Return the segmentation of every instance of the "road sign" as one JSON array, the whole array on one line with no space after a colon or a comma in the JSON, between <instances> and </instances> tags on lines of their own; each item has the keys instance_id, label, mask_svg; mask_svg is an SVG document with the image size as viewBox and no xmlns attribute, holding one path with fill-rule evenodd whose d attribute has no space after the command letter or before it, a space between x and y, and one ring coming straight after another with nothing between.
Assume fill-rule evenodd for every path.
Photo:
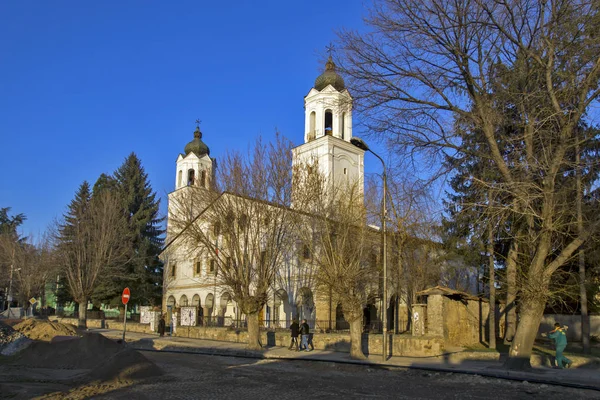
<instances>
[{"instance_id":1,"label":"road sign","mask_svg":"<svg viewBox=\"0 0 600 400\"><path fill-rule=\"evenodd\" d=\"M122 302L125 306L127 304L130 298L130 292L129 288L125 288L122 294Z\"/></svg>"},{"instance_id":2,"label":"road sign","mask_svg":"<svg viewBox=\"0 0 600 400\"><path fill-rule=\"evenodd\" d=\"M38 301L36 299L32 297L33 298L29 299L30 304L33 305Z\"/></svg>"}]
</instances>

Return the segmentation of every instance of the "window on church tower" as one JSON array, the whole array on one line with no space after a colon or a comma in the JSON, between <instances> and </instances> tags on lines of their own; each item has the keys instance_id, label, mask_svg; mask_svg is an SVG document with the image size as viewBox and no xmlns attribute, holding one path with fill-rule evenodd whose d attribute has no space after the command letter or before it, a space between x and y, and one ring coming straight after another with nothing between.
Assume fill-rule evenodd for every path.
<instances>
[{"instance_id":1,"label":"window on church tower","mask_svg":"<svg viewBox=\"0 0 600 400\"><path fill-rule=\"evenodd\" d=\"M341 138L344 139L345 139L345 126L346 112L342 113L341 122Z\"/></svg>"},{"instance_id":2,"label":"window on church tower","mask_svg":"<svg viewBox=\"0 0 600 400\"><path fill-rule=\"evenodd\" d=\"M330 135L332 134L333 124L333 115L331 110L326 110L325 113L325 124L324 126L325 130L325 134Z\"/></svg>"},{"instance_id":3,"label":"window on church tower","mask_svg":"<svg viewBox=\"0 0 600 400\"><path fill-rule=\"evenodd\" d=\"M206 171L202 170L204 171L201 171L200 183L201 187L206 187Z\"/></svg>"},{"instance_id":4,"label":"window on church tower","mask_svg":"<svg viewBox=\"0 0 600 400\"><path fill-rule=\"evenodd\" d=\"M311 113L309 119L310 126L309 127L309 140L313 140L316 136L316 131L315 133L316 127L316 112L314 111L312 112Z\"/></svg>"},{"instance_id":5,"label":"window on church tower","mask_svg":"<svg viewBox=\"0 0 600 400\"><path fill-rule=\"evenodd\" d=\"M181 169L178 173L178 182L177 186L180 187L182 186L182 172Z\"/></svg>"},{"instance_id":6,"label":"window on church tower","mask_svg":"<svg viewBox=\"0 0 600 400\"><path fill-rule=\"evenodd\" d=\"M170 276L174 278L176 275L176 263L172 263L171 265L170 272L171 272Z\"/></svg>"},{"instance_id":7,"label":"window on church tower","mask_svg":"<svg viewBox=\"0 0 600 400\"><path fill-rule=\"evenodd\" d=\"M194 185L195 181L195 172L193 169L189 169L191 170L188 170L188 181L187 185L189 186Z\"/></svg>"}]
</instances>

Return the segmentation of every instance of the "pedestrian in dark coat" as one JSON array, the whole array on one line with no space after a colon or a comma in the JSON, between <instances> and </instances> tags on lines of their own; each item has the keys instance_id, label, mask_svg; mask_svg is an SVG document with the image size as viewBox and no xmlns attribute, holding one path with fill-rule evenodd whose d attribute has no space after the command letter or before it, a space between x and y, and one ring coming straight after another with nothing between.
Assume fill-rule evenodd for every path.
<instances>
[{"instance_id":1,"label":"pedestrian in dark coat","mask_svg":"<svg viewBox=\"0 0 600 400\"><path fill-rule=\"evenodd\" d=\"M307 347L309 347L309 343L310 331L309 325L307 323L306 319L302 319L302 323L300 326L301 341L300 350L308 351L312 351Z\"/></svg>"},{"instance_id":2,"label":"pedestrian in dark coat","mask_svg":"<svg viewBox=\"0 0 600 400\"><path fill-rule=\"evenodd\" d=\"M298 338L300 327L297 320L293 320L293 321L290 327L291 335L291 341L290 345L288 349L290 350L294 347L295 347L295 351L298 351L299 344L298 342Z\"/></svg>"},{"instance_id":3,"label":"pedestrian in dark coat","mask_svg":"<svg viewBox=\"0 0 600 400\"><path fill-rule=\"evenodd\" d=\"M158 332L161 337L164 336L165 330L165 322L164 315L161 315L161 316L158 323Z\"/></svg>"}]
</instances>

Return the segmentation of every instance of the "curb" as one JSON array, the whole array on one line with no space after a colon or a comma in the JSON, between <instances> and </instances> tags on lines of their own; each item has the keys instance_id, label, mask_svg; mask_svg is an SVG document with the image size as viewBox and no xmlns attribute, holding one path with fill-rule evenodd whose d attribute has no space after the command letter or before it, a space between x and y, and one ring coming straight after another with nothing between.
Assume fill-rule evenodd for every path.
<instances>
[{"instance_id":1,"label":"curb","mask_svg":"<svg viewBox=\"0 0 600 400\"><path fill-rule=\"evenodd\" d=\"M455 369L451 368L432 366L408 365L399 365L387 364L376 362L357 360L341 360L323 359L308 357L291 357L275 355L270 355L255 351L247 350L235 350L208 348L210 349L184 346L171 346L169 350L161 349L151 349L135 346L131 347L139 351L154 352L193 354L197 354L213 356L246 358L251 359L266 359L292 361L304 361L364 366L382 369L393 369L416 370L461 374L507 380L581 389L600 391L600 387L582 383L558 381L543 379L533 376L523 376L526 372L504 370L494 372L482 370Z\"/></svg>"}]
</instances>

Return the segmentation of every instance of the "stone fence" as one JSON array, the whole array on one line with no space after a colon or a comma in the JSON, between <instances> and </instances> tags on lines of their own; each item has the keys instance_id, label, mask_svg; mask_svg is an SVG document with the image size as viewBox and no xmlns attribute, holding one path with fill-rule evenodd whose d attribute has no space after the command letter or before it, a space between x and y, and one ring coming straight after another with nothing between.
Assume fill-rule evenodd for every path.
<instances>
[{"instance_id":1,"label":"stone fence","mask_svg":"<svg viewBox=\"0 0 600 400\"><path fill-rule=\"evenodd\" d=\"M396 356L436 356L444 353L444 344L443 339L426 336L415 337L407 334L394 335L390 334L388 344L390 354ZM244 343L248 341L247 331L226 328L197 326L187 327L178 326L176 330L176 336L203 339ZM350 352L350 335L337 333L312 333L312 342L315 349L345 352ZM261 344L269 346L289 346L291 340L289 331L261 331ZM381 354L383 336L379 334L362 334L362 350L367 354Z\"/></svg>"},{"instance_id":2,"label":"stone fence","mask_svg":"<svg viewBox=\"0 0 600 400\"><path fill-rule=\"evenodd\" d=\"M106 329L123 330L123 323L124 322L120 321L97 319L91 319L87 318L87 328ZM135 322L127 321L127 331L134 332L150 334L153 333L149 324L142 324ZM65 324L78 325L78 318L72 318L50 317L49 319L52 321L57 321Z\"/></svg>"},{"instance_id":3,"label":"stone fence","mask_svg":"<svg viewBox=\"0 0 600 400\"><path fill-rule=\"evenodd\" d=\"M388 342L390 355L399 356L437 356L444 353L444 342L443 338L424 336L415 337L407 334L394 335L390 333ZM221 327L185 326L177 326L175 336L180 337L243 343L247 343L248 339L247 331ZM314 333L311 338L315 349L345 352L350 352L350 335L334 333ZM261 330L261 343L265 346L290 346L290 332L280 331ZM379 334L363 334L362 339L363 351L367 354L381 354L383 336ZM123 323L110 320L87 319L87 327L119 330L123 330ZM132 322L127 322L127 331L150 334L154 334L149 325ZM78 320L73 318L52 318L63 323L77 325Z\"/></svg>"}]
</instances>

